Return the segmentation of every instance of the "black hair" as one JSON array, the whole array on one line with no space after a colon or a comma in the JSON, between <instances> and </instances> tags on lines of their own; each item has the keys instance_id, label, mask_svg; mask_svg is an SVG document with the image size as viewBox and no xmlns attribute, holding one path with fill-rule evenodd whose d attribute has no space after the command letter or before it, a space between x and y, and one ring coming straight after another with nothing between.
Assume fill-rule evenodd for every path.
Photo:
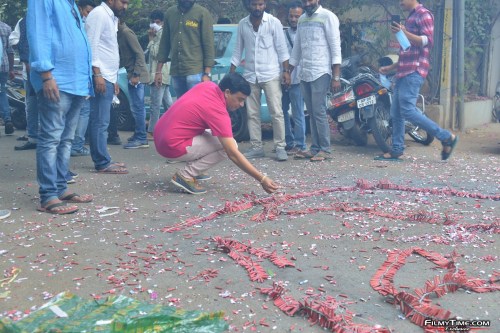
<instances>
[{"instance_id":1,"label":"black hair","mask_svg":"<svg viewBox=\"0 0 500 333\"><path fill-rule=\"evenodd\" d=\"M218 19L217 24L231 24L231 20L230 19L225 17L222 17Z\"/></svg>"},{"instance_id":2,"label":"black hair","mask_svg":"<svg viewBox=\"0 0 500 333\"><path fill-rule=\"evenodd\" d=\"M248 10L250 8L250 4L252 0L242 0L242 5L243 3L244 8ZM264 1L266 4L267 6L268 0L264 0Z\"/></svg>"},{"instance_id":3,"label":"black hair","mask_svg":"<svg viewBox=\"0 0 500 333\"><path fill-rule=\"evenodd\" d=\"M95 8L96 6L95 2L92 0L79 0L77 4L77 6L83 8L87 6L91 6L91 7Z\"/></svg>"},{"instance_id":4,"label":"black hair","mask_svg":"<svg viewBox=\"0 0 500 333\"><path fill-rule=\"evenodd\" d=\"M150 15L150 20L153 21L158 19L159 20L163 22L164 20L164 13L160 10L157 9L157 10L152 11Z\"/></svg>"},{"instance_id":5,"label":"black hair","mask_svg":"<svg viewBox=\"0 0 500 333\"><path fill-rule=\"evenodd\" d=\"M219 83L219 88L224 92L227 88L233 94L240 92L247 96L249 96L251 92L251 88L249 83L238 73L227 73L222 79Z\"/></svg>"},{"instance_id":6,"label":"black hair","mask_svg":"<svg viewBox=\"0 0 500 333\"><path fill-rule=\"evenodd\" d=\"M292 9L299 8L303 9L303 6L301 2L299 1L294 1L287 5L288 10Z\"/></svg>"}]
</instances>

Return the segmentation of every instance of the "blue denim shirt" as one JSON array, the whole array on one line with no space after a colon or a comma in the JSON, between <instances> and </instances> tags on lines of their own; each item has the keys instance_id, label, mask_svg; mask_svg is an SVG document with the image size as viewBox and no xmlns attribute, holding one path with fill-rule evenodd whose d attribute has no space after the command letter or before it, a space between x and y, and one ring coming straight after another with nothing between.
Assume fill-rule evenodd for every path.
<instances>
[{"instance_id":1,"label":"blue denim shirt","mask_svg":"<svg viewBox=\"0 0 500 333\"><path fill-rule=\"evenodd\" d=\"M86 35L85 28L74 0L28 0L27 25L28 40L30 47L31 83L36 91L41 90L43 85L40 72L51 71L60 91L79 96L86 96L93 95L91 57L90 46Z\"/></svg>"}]
</instances>

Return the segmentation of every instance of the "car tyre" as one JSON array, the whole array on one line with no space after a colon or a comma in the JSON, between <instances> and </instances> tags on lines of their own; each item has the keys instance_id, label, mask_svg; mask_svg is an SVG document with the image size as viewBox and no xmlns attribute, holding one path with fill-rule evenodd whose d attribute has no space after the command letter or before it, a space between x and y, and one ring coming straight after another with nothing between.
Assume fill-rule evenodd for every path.
<instances>
[{"instance_id":1,"label":"car tyre","mask_svg":"<svg viewBox=\"0 0 500 333\"><path fill-rule=\"evenodd\" d=\"M243 107L233 112L230 112L230 116L232 125L233 137L238 142L249 140L249 133L247 116L246 107Z\"/></svg>"},{"instance_id":2,"label":"car tyre","mask_svg":"<svg viewBox=\"0 0 500 333\"><path fill-rule=\"evenodd\" d=\"M25 130L27 126L26 114L24 108L16 107L10 107L11 111L11 119L13 124L16 129L21 130Z\"/></svg>"},{"instance_id":3,"label":"car tyre","mask_svg":"<svg viewBox=\"0 0 500 333\"><path fill-rule=\"evenodd\" d=\"M134 130L135 126L135 121L131 112L129 102L125 94L121 90L118 96L120 104L112 104L112 112L117 112L117 126L118 130L123 131L130 131Z\"/></svg>"}]
</instances>

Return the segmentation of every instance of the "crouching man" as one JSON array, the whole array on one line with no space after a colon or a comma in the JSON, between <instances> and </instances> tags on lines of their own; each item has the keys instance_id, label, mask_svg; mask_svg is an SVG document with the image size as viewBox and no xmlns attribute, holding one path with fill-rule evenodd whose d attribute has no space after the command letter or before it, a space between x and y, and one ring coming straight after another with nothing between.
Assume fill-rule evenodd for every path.
<instances>
[{"instance_id":1,"label":"crouching man","mask_svg":"<svg viewBox=\"0 0 500 333\"><path fill-rule=\"evenodd\" d=\"M178 187L192 194L199 194L206 193L206 189L199 184L197 180L204 180L210 178L203 173L227 157L232 161L242 170L261 183L264 190L269 193L275 192L278 188L277 184L271 179L257 170L239 151L236 141L233 139L231 121L228 111L233 112L243 106L246 98L251 92L250 85L242 76L236 73L230 73L225 76L218 85L212 82L205 82L198 84L178 99L160 119L155 128L154 135L155 146L159 154L170 160L186 162L184 169L176 173L172 178L171 182Z\"/></svg>"}]
</instances>

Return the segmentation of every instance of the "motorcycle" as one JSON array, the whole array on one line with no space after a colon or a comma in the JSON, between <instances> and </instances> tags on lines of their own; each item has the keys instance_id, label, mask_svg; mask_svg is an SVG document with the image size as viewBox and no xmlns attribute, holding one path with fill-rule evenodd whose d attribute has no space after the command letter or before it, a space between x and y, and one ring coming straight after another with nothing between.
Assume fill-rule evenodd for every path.
<instances>
[{"instance_id":1,"label":"motorcycle","mask_svg":"<svg viewBox=\"0 0 500 333\"><path fill-rule=\"evenodd\" d=\"M338 125L340 133L353 140L356 145L363 146L367 144L368 134L372 134L378 146L384 151L390 150L390 139L392 132L390 124L390 115L391 95L390 90L384 87L380 82L378 73L366 66L359 66L363 58L366 54L361 54L345 59L341 65L341 84L343 88L340 92L327 95L327 111L330 116Z\"/></svg>"},{"instance_id":2,"label":"motorcycle","mask_svg":"<svg viewBox=\"0 0 500 333\"><path fill-rule=\"evenodd\" d=\"M11 113L12 122L15 128L19 130L23 130L26 129L25 99L24 81L21 74L16 71L16 77L12 80L7 81L6 88L7 86L7 96Z\"/></svg>"}]
</instances>

